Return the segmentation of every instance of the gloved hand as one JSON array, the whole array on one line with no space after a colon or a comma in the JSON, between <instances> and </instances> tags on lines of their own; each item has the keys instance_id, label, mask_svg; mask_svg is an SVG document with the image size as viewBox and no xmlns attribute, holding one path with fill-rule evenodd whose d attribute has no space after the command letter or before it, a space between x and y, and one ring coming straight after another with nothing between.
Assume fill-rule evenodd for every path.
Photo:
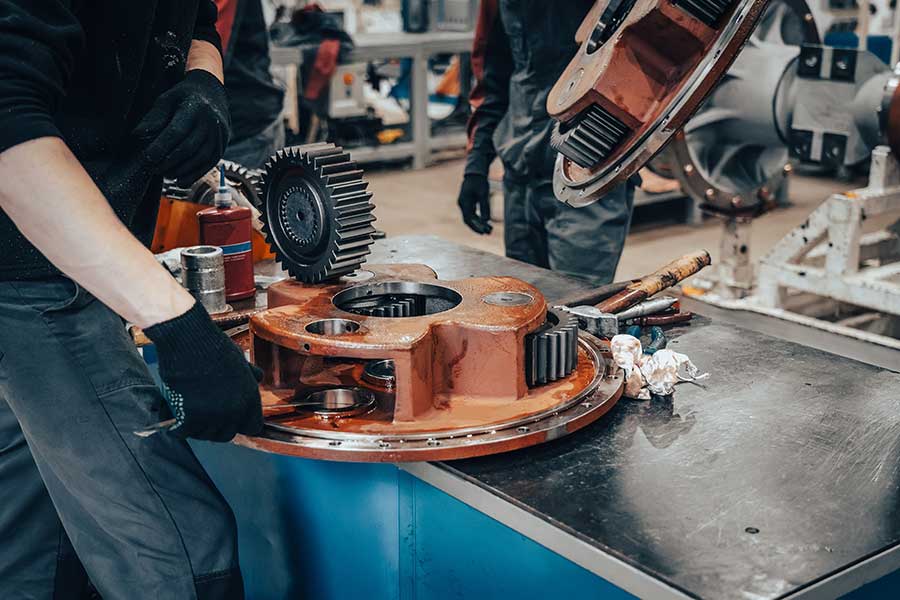
<instances>
[{"instance_id":1,"label":"gloved hand","mask_svg":"<svg viewBox=\"0 0 900 600\"><path fill-rule=\"evenodd\" d=\"M170 408L178 424L170 431L180 436L222 442L231 440L237 432L249 435L259 434L263 427L261 403L258 387L263 372L245 360L244 354L212 321L203 306L198 303L182 315L143 330L155 344L159 358L159 375L169 389Z\"/></svg>"},{"instance_id":2,"label":"gloved hand","mask_svg":"<svg viewBox=\"0 0 900 600\"><path fill-rule=\"evenodd\" d=\"M224 87L215 76L205 70L195 69L187 72L184 79L159 97L151 109L134 130L133 135L145 146L144 155L149 163L157 166L160 174L186 184L191 184L217 164L222 156L231 135L231 125L227 97Z\"/></svg>"},{"instance_id":3,"label":"gloved hand","mask_svg":"<svg viewBox=\"0 0 900 600\"><path fill-rule=\"evenodd\" d=\"M493 228L490 222L490 190L488 180L486 176L474 174L466 174L464 178L458 198L458 204L461 210L464 222L475 232L481 234L490 234Z\"/></svg>"}]
</instances>

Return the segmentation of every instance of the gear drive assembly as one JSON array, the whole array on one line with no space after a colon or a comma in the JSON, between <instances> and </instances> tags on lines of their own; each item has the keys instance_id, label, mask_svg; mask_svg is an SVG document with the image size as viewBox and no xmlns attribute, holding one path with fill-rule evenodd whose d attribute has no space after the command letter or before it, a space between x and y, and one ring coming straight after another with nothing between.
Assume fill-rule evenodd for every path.
<instances>
[{"instance_id":1,"label":"gear drive assembly","mask_svg":"<svg viewBox=\"0 0 900 600\"><path fill-rule=\"evenodd\" d=\"M252 317L249 330L236 334L236 341L250 351L252 361L266 373L260 386L267 426L262 436L236 438L239 444L275 453L332 460L382 462L456 459L508 451L555 439L589 424L610 410L624 389L621 373L612 363L607 342L579 331L575 317L549 306L538 288L506 276L443 281L426 265L363 265L372 245L373 202L362 174L344 150L329 143L285 148L273 156L261 173L259 200L268 243L291 277L268 288L268 309Z\"/></svg>"}]
</instances>

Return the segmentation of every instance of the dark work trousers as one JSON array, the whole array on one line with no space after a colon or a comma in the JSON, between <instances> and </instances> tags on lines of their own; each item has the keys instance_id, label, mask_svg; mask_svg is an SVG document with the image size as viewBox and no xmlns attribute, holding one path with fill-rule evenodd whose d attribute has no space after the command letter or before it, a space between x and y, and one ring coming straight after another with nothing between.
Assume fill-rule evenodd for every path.
<instances>
[{"instance_id":1,"label":"dark work trousers","mask_svg":"<svg viewBox=\"0 0 900 600\"><path fill-rule=\"evenodd\" d=\"M243 599L243 586L238 563L234 515L185 442L163 432L143 439L132 433L158 421L163 398L118 316L71 281L61 278L28 282L0 282L0 599L64 600L85 598L88 577L103 599Z\"/></svg>"},{"instance_id":2,"label":"dark work trousers","mask_svg":"<svg viewBox=\"0 0 900 600\"><path fill-rule=\"evenodd\" d=\"M528 181L508 175L504 179L504 236L506 256L588 281L594 285L603 285L613 280L630 225L634 198L634 186L630 183L623 184L597 202L581 208L574 208L557 200L554 194L551 180Z\"/></svg>"}]
</instances>

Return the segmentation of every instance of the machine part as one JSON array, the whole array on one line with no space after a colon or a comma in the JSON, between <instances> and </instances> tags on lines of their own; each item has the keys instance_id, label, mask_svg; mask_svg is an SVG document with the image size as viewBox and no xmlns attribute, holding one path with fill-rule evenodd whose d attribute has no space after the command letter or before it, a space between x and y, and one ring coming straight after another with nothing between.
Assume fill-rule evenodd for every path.
<instances>
[{"instance_id":1,"label":"machine part","mask_svg":"<svg viewBox=\"0 0 900 600\"><path fill-rule=\"evenodd\" d=\"M485 296L481 299L488 304L499 306L524 306L534 302L534 298L527 294L516 292L497 292Z\"/></svg>"},{"instance_id":2,"label":"machine part","mask_svg":"<svg viewBox=\"0 0 900 600\"><path fill-rule=\"evenodd\" d=\"M382 360L369 362L365 367L363 375L363 381L374 386L389 390L395 387L396 379L393 360Z\"/></svg>"},{"instance_id":3,"label":"machine part","mask_svg":"<svg viewBox=\"0 0 900 600\"><path fill-rule=\"evenodd\" d=\"M205 245L186 248L181 251L182 279L182 284L207 311L211 314L227 312L229 307L226 301L224 257L222 249L218 247Z\"/></svg>"},{"instance_id":4,"label":"machine part","mask_svg":"<svg viewBox=\"0 0 900 600\"><path fill-rule=\"evenodd\" d=\"M311 391L294 403L286 405L298 412L311 412L317 417L325 420L354 417L366 414L374 409L375 403L375 394L367 389L355 387L332 387ZM292 416L290 412L273 415L269 417L277 420Z\"/></svg>"},{"instance_id":5,"label":"machine part","mask_svg":"<svg viewBox=\"0 0 900 600\"><path fill-rule=\"evenodd\" d=\"M472 278L456 281L438 281L433 271L422 265L375 265L366 267L375 275L363 284L333 281L311 286L287 279L269 288L270 309L253 317L249 335L235 341L250 349L253 361L266 373L260 387L268 427L259 438L237 438L239 444L272 452L330 460L379 461L447 460L516 449L558 437L586 425L608 411L622 393L622 373L611 363L607 344L586 334L578 335L569 316L549 311L541 292L524 282L506 277ZM309 393L334 388L370 389L376 404L365 414L324 419L301 406ZM376 318L349 313L340 306L377 294L424 296L425 313L415 318ZM534 356L540 356L548 383L529 388L526 378L527 338L535 332L547 343L534 345ZM526 304L491 304L482 299L493 294L527 295L533 300Z\"/></svg>"},{"instance_id":6,"label":"machine part","mask_svg":"<svg viewBox=\"0 0 900 600\"><path fill-rule=\"evenodd\" d=\"M528 334L525 338L525 363L526 381L529 387L534 387L557 381L570 375L577 365L578 355L578 321L575 316L563 310L552 308L547 311L547 321L538 331Z\"/></svg>"},{"instance_id":7,"label":"machine part","mask_svg":"<svg viewBox=\"0 0 900 600\"><path fill-rule=\"evenodd\" d=\"M206 205L213 205L216 188L211 182L218 179L219 168L224 168L227 183L238 191L255 206L260 206L260 182L261 172L254 169L249 169L235 162L222 160L215 168L188 188L183 188L167 181L164 187L162 195L175 199Z\"/></svg>"},{"instance_id":8,"label":"machine part","mask_svg":"<svg viewBox=\"0 0 900 600\"><path fill-rule=\"evenodd\" d=\"M316 283L346 275L360 267L369 253L374 233L371 196L361 172L351 160L350 155L332 144L313 144L286 148L277 152L266 164L261 181L261 205L263 230L276 258L293 278L310 283Z\"/></svg>"},{"instance_id":9,"label":"machine part","mask_svg":"<svg viewBox=\"0 0 900 600\"><path fill-rule=\"evenodd\" d=\"M416 317L435 314L452 309L462 301L461 296L451 289L429 284L399 281L370 283L352 287L337 294L334 299L335 306L347 312L365 316L395 318Z\"/></svg>"},{"instance_id":10,"label":"machine part","mask_svg":"<svg viewBox=\"0 0 900 600\"><path fill-rule=\"evenodd\" d=\"M635 173L683 126L727 69L751 33L768 0L684 0L676 4L661 0L597 1L576 35L581 48L551 92L548 101L548 112L558 123L557 145L562 154L558 157L554 174L554 191L559 199L573 206L590 204Z\"/></svg>"},{"instance_id":11,"label":"machine part","mask_svg":"<svg viewBox=\"0 0 900 600\"><path fill-rule=\"evenodd\" d=\"M704 211L719 215L755 216L773 208L787 192L787 176L791 171L784 132L791 108L789 93L794 75L791 67L802 43L818 44L820 39L811 10L804 0L773 0L767 7L754 32L732 66L697 113L674 138L659 159L669 166L684 192L693 198Z\"/></svg>"},{"instance_id":12,"label":"machine part","mask_svg":"<svg viewBox=\"0 0 900 600\"><path fill-rule=\"evenodd\" d=\"M804 45L796 62L796 77L790 83L790 97L797 99L792 105L789 125L784 129L791 157L806 162L834 168L857 165L869 158L872 148L881 141L881 119L878 108L882 105L884 93L891 79L891 70L873 54L860 50L824 46Z\"/></svg>"}]
</instances>

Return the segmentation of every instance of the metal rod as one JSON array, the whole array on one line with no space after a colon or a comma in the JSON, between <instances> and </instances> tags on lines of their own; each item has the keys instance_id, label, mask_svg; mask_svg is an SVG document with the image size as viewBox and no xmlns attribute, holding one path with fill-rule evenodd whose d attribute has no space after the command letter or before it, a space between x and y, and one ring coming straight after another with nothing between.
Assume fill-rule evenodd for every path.
<instances>
[{"instance_id":1,"label":"metal rod","mask_svg":"<svg viewBox=\"0 0 900 600\"><path fill-rule=\"evenodd\" d=\"M891 47L891 57L889 66L894 67L900 60L900 6L895 8L893 15L893 25L891 39L892 46Z\"/></svg>"},{"instance_id":2,"label":"metal rod","mask_svg":"<svg viewBox=\"0 0 900 600\"><path fill-rule=\"evenodd\" d=\"M858 49L864 52L867 48L867 43L870 26L870 0L858 0L858 14L857 21Z\"/></svg>"}]
</instances>

